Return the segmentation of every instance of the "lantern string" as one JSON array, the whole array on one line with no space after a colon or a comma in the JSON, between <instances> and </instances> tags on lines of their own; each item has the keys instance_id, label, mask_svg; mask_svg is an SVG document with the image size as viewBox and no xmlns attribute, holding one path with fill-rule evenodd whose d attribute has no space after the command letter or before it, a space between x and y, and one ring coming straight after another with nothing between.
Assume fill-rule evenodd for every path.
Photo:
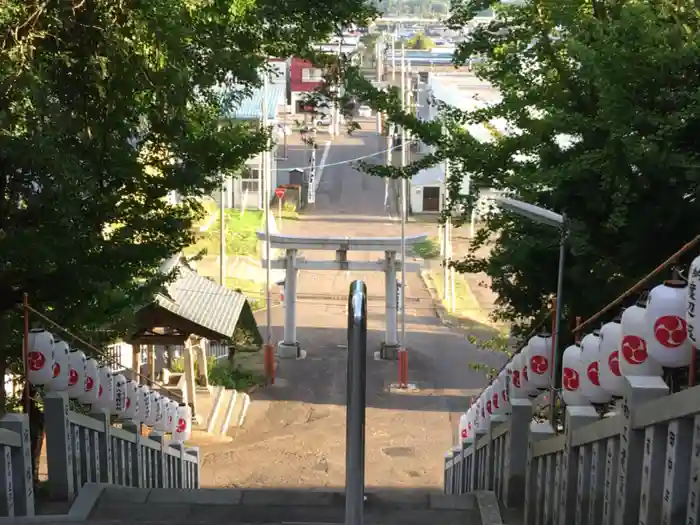
<instances>
[{"instance_id":1,"label":"lantern string","mask_svg":"<svg viewBox=\"0 0 700 525\"><path fill-rule=\"evenodd\" d=\"M19 306L20 309L30 312L40 318L40 319L69 337L84 347L91 350L99 355L107 358L108 362L121 368L148 382L151 386L155 386L165 391L180 401L184 400L182 396L168 388L167 386L144 375L131 368L125 366L117 359L109 355L103 350L101 350L85 340L71 332L39 311L32 307L27 303Z\"/></svg>"},{"instance_id":2,"label":"lantern string","mask_svg":"<svg viewBox=\"0 0 700 525\"><path fill-rule=\"evenodd\" d=\"M700 241L700 235L697 235L673 254L657 267L617 298L590 317L574 328L572 331L575 334L594 322L614 308L618 306L627 298L631 295L638 292L647 285L649 281L653 279L672 265L677 263L679 258L697 245Z\"/></svg>"}]
</instances>

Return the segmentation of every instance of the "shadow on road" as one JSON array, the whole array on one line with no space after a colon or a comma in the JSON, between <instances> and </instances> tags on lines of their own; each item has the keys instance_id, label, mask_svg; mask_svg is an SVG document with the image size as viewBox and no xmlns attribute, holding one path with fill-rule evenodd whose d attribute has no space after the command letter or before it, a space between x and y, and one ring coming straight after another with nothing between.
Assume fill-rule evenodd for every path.
<instances>
[{"instance_id":1,"label":"shadow on road","mask_svg":"<svg viewBox=\"0 0 700 525\"><path fill-rule=\"evenodd\" d=\"M385 334L379 330L368 331L367 366L367 407L372 408L403 411L455 412L464 411L468 405L470 396L475 395L484 384L484 374L471 368L469 364L478 363L497 368L503 361L503 356L477 350L460 336L442 331L439 333L418 331L407 326L407 338L409 373L409 382L416 386L415 390L402 391L395 388L398 378L398 362L379 359L378 353ZM298 327L301 346L306 352L306 358L301 360L279 360L276 373L277 381L275 386L256 391L253 398L273 401L293 401L321 405L345 405L347 342L345 329ZM410 322L415 324L415 317Z\"/></svg>"}]
</instances>

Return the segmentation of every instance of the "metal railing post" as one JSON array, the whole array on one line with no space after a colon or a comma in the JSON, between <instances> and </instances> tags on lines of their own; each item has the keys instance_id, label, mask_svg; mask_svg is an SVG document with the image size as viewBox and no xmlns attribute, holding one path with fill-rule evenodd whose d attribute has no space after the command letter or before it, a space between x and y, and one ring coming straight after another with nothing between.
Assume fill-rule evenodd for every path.
<instances>
[{"instance_id":1,"label":"metal railing post","mask_svg":"<svg viewBox=\"0 0 700 525\"><path fill-rule=\"evenodd\" d=\"M366 378L367 322L367 292L365 282L358 280L351 283L348 301L348 339L346 433L346 490L345 525L363 525L364 490Z\"/></svg>"}]
</instances>

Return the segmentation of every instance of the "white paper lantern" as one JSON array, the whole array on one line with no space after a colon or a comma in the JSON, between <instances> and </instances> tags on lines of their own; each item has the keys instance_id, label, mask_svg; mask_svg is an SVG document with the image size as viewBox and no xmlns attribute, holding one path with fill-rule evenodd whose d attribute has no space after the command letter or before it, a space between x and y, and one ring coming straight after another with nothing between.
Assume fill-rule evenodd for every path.
<instances>
[{"instance_id":1,"label":"white paper lantern","mask_svg":"<svg viewBox=\"0 0 700 525\"><path fill-rule=\"evenodd\" d=\"M114 404L114 381L112 372L110 367L106 366L101 366L98 370L99 383L97 400L94 405L99 408L111 411Z\"/></svg>"},{"instance_id":2,"label":"white paper lantern","mask_svg":"<svg viewBox=\"0 0 700 525\"><path fill-rule=\"evenodd\" d=\"M638 376L662 376L663 370L661 366L649 356L646 339L648 335L646 315L646 307L644 302L640 302L626 309L621 316L621 324L622 334L620 368L622 375L627 377Z\"/></svg>"},{"instance_id":3,"label":"white paper lantern","mask_svg":"<svg viewBox=\"0 0 700 525\"><path fill-rule=\"evenodd\" d=\"M532 385L530 380L529 365L529 345L526 345L521 352L522 356L522 365L520 377L521 386L522 390L526 393L526 395L531 397L537 395L538 389Z\"/></svg>"},{"instance_id":4,"label":"white paper lantern","mask_svg":"<svg viewBox=\"0 0 700 525\"><path fill-rule=\"evenodd\" d=\"M693 353L692 343L688 338L686 318L687 298L687 288L682 281L669 281L655 287L650 292L646 311L647 345L649 355L662 366L673 368L683 367L690 364Z\"/></svg>"},{"instance_id":5,"label":"white paper lantern","mask_svg":"<svg viewBox=\"0 0 700 525\"><path fill-rule=\"evenodd\" d=\"M117 415L122 416L126 408L127 400L127 381L124 375L120 374L113 375L114 391L113 403L111 411Z\"/></svg>"},{"instance_id":6,"label":"white paper lantern","mask_svg":"<svg viewBox=\"0 0 700 525\"><path fill-rule=\"evenodd\" d=\"M460 443L467 439L469 435L467 428L467 414L465 413L460 416L458 435L458 442Z\"/></svg>"},{"instance_id":7,"label":"white paper lantern","mask_svg":"<svg viewBox=\"0 0 700 525\"><path fill-rule=\"evenodd\" d=\"M612 397L611 393L602 388L600 382L600 374L599 351L600 339L596 330L596 332L585 335L581 342L581 370L586 372L581 375L581 391L584 396L589 402L597 404L609 402Z\"/></svg>"},{"instance_id":8,"label":"white paper lantern","mask_svg":"<svg viewBox=\"0 0 700 525\"><path fill-rule=\"evenodd\" d=\"M151 392L149 387L145 385L141 385L138 387L139 395L139 411L137 415L136 420L144 424L151 416Z\"/></svg>"},{"instance_id":9,"label":"white paper lantern","mask_svg":"<svg viewBox=\"0 0 700 525\"><path fill-rule=\"evenodd\" d=\"M170 406L168 424L168 432L172 434L176 431L178 420L178 415L179 403L173 400L170 400Z\"/></svg>"},{"instance_id":10,"label":"white paper lantern","mask_svg":"<svg viewBox=\"0 0 700 525\"><path fill-rule=\"evenodd\" d=\"M69 345L63 341L54 341L54 353L53 376L51 381L46 384L46 389L49 391L64 391L69 387L70 373L69 357L70 351Z\"/></svg>"},{"instance_id":11,"label":"white paper lantern","mask_svg":"<svg viewBox=\"0 0 700 525\"><path fill-rule=\"evenodd\" d=\"M581 356L581 347L575 344L570 346L564 351L562 359L562 397L567 406L583 406L588 405L587 399L583 396L582 389L582 380L583 370Z\"/></svg>"},{"instance_id":12,"label":"white paper lantern","mask_svg":"<svg viewBox=\"0 0 700 525\"><path fill-rule=\"evenodd\" d=\"M509 399L523 399L528 397L528 393L522 387L522 372L524 359L522 353L515 354L511 361L511 375L509 385Z\"/></svg>"},{"instance_id":13,"label":"white paper lantern","mask_svg":"<svg viewBox=\"0 0 700 525\"><path fill-rule=\"evenodd\" d=\"M476 421L477 415L476 410L472 405L467 412L467 430L469 438L473 438L476 429L475 424L476 426Z\"/></svg>"},{"instance_id":14,"label":"white paper lantern","mask_svg":"<svg viewBox=\"0 0 700 525\"><path fill-rule=\"evenodd\" d=\"M167 432L168 411L169 407L169 399L163 395L159 393L157 412L155 427L154 428L161 432Z\"/></svg>"},{"instance_id":15,"label":"white paper lantern","mask_svg":"<svg viewBox=\"0 0 700 525\"><path fill-rule=\"evenodd\" d=\"M620 322L614 320L603 325L600 331L599 359L600 367L599 376L601 387L612 394L613 396L620 397L624 396L627 382L621 373L620 366L620 348L622 337L622 328Z\"/></svg>"},{"instance_id":16,"label":"white paper lantern","mask_svg":"<svg viewBox=\"0 0 700 525\"><path fill-rule=\"evenodd\" d=\"M490 425L491 416L493 415L493 388L490 384L486 389L484 393L484 397L485 417Z\"/></svg>"},{"instance_id":17,"label":"white paper lantern","mask_svg":"<svg viewBox=\"0 0 700 525\"><path fill-rule=\"evenodd\" d=\"M54 339L51 333L42 329L31 329L28 335L28 350L27 359L28 363L27 378L32 385L46 385L53 379L54 371L53 367L55 362L54 353Z\"/></svg>"},{"instance_id":18,"label":"white paper lantern","mask_svg":"<svg viewBox=\"0 0 700 525\"><path fill-rule=\"evenodd\" d=\"M95 359L91 358L86 361L85 369L84 392L78 399L83 403L89 404L93 404L97 401L99 393L100 382L99 371L98 373L99 365Z\"/></svg>"},{"instance_id":19,"label":"white paper lantern","mask_svg":"<svg viewBox=\"0 0 700 525\"><path fill-rule=\"evenodd\" d=\"M183 403L179 405L176 415L177 422L172 437L172 441L178 443L182 443L189 439L191 434L191 421L192 419L191 410L189 406Z\"/></svg>"},{"instance_id":20,"label":"white paper lantern","mask_svg":"<svg viewBox=\"0 0 700 525\"><path fill-rule=\"evenodd\" d=\"M700 294L700 255L694 259L689 268L688 275L688 282L686 308L686 318L688 337L691 342L696 349L700 346L700 307L697 306L698 298Z\"/></svg>"},{"instance_id":21,"label":"white paper lantern","mask_svg":"<svg viewBox=\"0 0 700 525\"><path fill-rule=\"evenodd\" d=\"M150 391L150 407L151 407L149 416L145 422L149 427L155 427L158 416L160 412L160 407L159 402L161 397L159 393L154 391Z\"/></svg>"},{"instance_id":22,"label":"white paper lantern","mask_svg":"<svg viewBox=\"0 0 700 525\"><path fill-rule=\"evenodd\" d=\"M69 353L69 382L67 391L70 398L73 399L79 399L84 394L87 359L83 351L74 351Z\"/></svg>"},{"instance_id":23,"label":"white paper lantern","mask_svg":"<svg viewBox=\"0 0 700 525\"><path fill-rule=\"evenodd\" d=\"M511 405L510 401L508 385L510 381L510 370L511 369L507 368L499 374L499 380L500 399L501 409L501 414L510 414L511 410Z\"/></svg>"},{"instance_id":24,"label":"white paper lantern","mask_svg":"<svg viewBox=\"0 0 700 525\"><path fill-rule=\"evenodd\" d=\"M131 380L128 380L126 386L126 398L125 407L122 418L130 420L138 421L140 394L137 383Z\"/></svg>"},{"instance_id":25,"label":"white paper lantern","mask_svg":"<svg viewBox=\"0 0 700 525\"><path fill-rule=\"evenodd\" d=\"M532 387L538 389L545 389L550 386L551 376L551 366L550 362L551 352L551 338L544 335L536 335L531 338L528 343L527 348L528 380Z\"/></svg>"},{"instance_id":26,"label":"white paper lantern","mask_svg":"<svg viewBox=\"0 0 700 525\"><path fill-rule=\"evenodd\" d=\"M486 404L485 393L482 393L477 402L477 408L478 412L477 419L477 427L480 432L484 432L488 430L489 425L489 421L488 414L486 408Z\"/></svg>"}]
</instances>

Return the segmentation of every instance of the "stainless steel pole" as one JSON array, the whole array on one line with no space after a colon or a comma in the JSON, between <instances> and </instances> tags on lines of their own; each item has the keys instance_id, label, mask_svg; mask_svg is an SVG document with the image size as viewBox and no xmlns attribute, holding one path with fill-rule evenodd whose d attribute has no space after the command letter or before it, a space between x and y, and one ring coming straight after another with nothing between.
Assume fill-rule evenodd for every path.
<instances>
[{"instance_id":1,"label":"stainless steel pole","mask_svg":"<svg viewBox=\"0 0 700 525\"><path fill-rule=\"evenodd\" d=\"M401 346L406 349L405 326L405 296L406 284L405 280L406 236L405 228L407 217L407 180L402 177L401 184L401 293L400 297L401 321ZM405 46L406 45L402 44L401 69L401 86L402 108L406 112L407 83L406 74ZM406 167L407 163L407 137L405 128L402 125L401 132L401 147L402 167Z\"/></svg>"},{"instance_id":2,"label":"stainless steel pole","mask_svg":"<svg viewBox=\"0 0 700 525\"><path fill-rule=\"evenodd\" d=\"M348 350L346 395L347 399L346 416L346 490L345 525L363 525L365 454L365 425L366 379L367 323L367 288L363 281L357 280L351 283L348 301Z\"/></svg>"},{"instance_id":3,"label":"stainless steel pole","mask_svg":"<svg viewBox=\"0 0 700 525\"><path fill-rule=\"evenodd\" d=\"M568 229L566 215L562 213L563 217L560 233L559 260L558 264L557 287L555 309L555 322L552 363L552 371L550 391L550 422L555 429L555 412L557 392L557 379L556 374L559 366L558 362L559 358L558 354L561 330L561 324L563 300L563 283L565 263L566 242L568 234Z\"/></svg>"},{"instance_id":4,"label":"stainless steel pole","mask_svg":"<svg viewBox=\"0 0 700 525\"><path fill-rule=\"evenodd\" d=\"M266 142L265 149L261 154L263 162L262 178L263 186L262 191L263 199L264 221L265 235L266 269L266 340L267 344L271 344L272 334L271 287L271 258L270 225L270 192L271 176L269 162L269 155L270 143L269 138ZM262 98L262 121L265 132L268 132L268 82L267 73L264 73L264 78Z\"/></svg>"}]
</instances>

